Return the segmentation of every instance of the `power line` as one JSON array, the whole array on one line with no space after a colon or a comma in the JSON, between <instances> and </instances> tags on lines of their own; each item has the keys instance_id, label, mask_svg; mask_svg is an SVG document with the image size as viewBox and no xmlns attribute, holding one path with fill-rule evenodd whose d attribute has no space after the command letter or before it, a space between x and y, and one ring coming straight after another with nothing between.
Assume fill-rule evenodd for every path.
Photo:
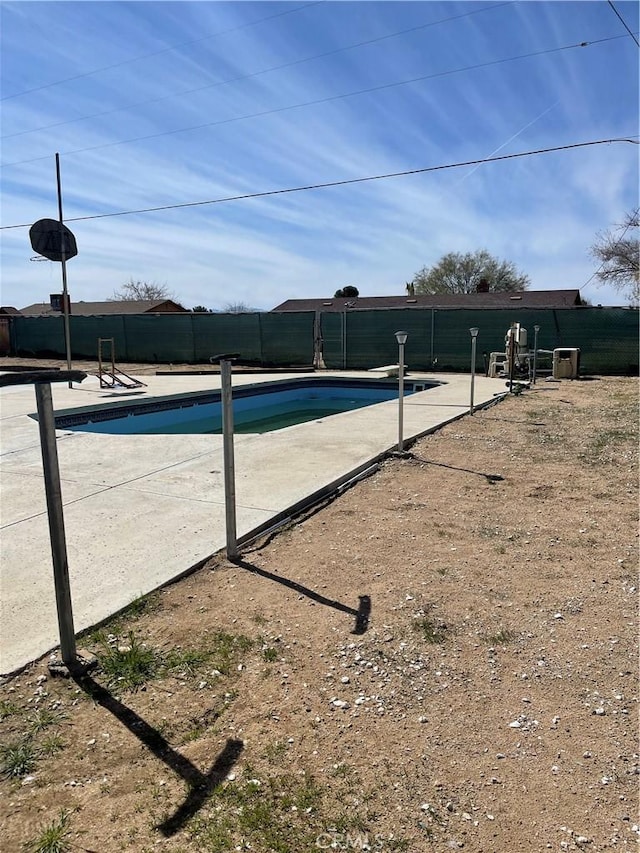
<instances>
[{"instance_id":1,"label":"power line","mask_svg":"<svg viewBox=\"0 0 640 853\"><path fill-rule=\"evenodd\" d=\"M626 36L619 35L588 42L582 42L504 58L420 76L405 80L388 83L340 94L235 117L121 140L65 151L63 155L77 154L141 141L145 141L175 134L233 123L248 119L263 117L309 106L315 106L351 97L390 89L418 82L439 78L469 71L492 67L510 62L552 54L578 48L582 48L626 38ZM50 154L26 160L0 164L1 169L49 159Z\"/></svg>"},{"instance_id":2,"label":"power line","mask_svg":"<svg viewBox=\"0 0 640 853\"><path fill-rule=\"evenodd\" d=\"M614 12L623 25L638 47L640 47L640 43L635 35L629 27L623 18L614 5L613 0L608 0L608 4Z\"/></svg>"},{"instance_id":3,"label":"power line","mask_svg":"<svg viewBox=\"0 0 640 853\"><path fill-rule=\"evenodd\" d=\"M583 142L491 157L377 175L260 192L250 193L208 200L173 204L147 208L68 218L64 222L76 222L155 212L217 204L235 201L254 199L319 189L342 186L412 175L421 174L514 159L599 145L618 143L640 144L635 137L615 138ZM31 223L0 227L0 231L31 227Z\"/></svg>"},{"instance_id":4,"label":"power line","mask_svg":"<svg viewBox=\"0 0 640 853\"><path fill-rule=\"evenodd\" d=\"M239 82L257 77L271 72L293 67L318 59L325 58L365 46L439 25L507 6L513 5L513 0L508 1L477 9L461 14L433 21L409 28L397 31L342 47L309 56L247 74L232 77L194 88L155 98L148 99L124 106L54 123L48 125L1 136L0 139L8 139L58 127L85 120L107 116L118 112L132 109L150 104L156 104L170 99L200 92L231 83Z\"/></svg>"},{"instance_id":5,"label":"power line","mask_svg":"<svg viewBox=\"0 0 640 853\"><path fill-rule=\"evenodd\" d=\"M327 2L327 0L315 0L301 6L270 15L251 22L233 27L229 29L205 35L198 38L179 43L166 48L116 63L45 84L0 98L0 102L36 92L59 85L70 82L140 61L176 50L180 48L248 28L263 22L295 13L302 10Z\"/></svg>"}]
</instances>

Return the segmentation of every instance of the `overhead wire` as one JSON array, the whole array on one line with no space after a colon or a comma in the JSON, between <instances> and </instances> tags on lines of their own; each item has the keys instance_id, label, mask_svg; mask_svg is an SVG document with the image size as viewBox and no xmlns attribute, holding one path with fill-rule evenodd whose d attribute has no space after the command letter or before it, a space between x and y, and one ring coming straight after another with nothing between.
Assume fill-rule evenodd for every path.
<instances>
[{"instance_id":1,"label":"overhead wire","mask_svg":"<svg viewBox=\"0 0 640 853\"><path fill-rule=\"evenodd\" d=\"M252 113L151 134L68 150L60 153L65 156L99 150L135 142L146 141L176 134L234 123L240 121L282 113L291 110L333 102L347 98L395 88L413 83L426 81L469 71L493 67L506 63L588 47L618 40L627 36L619 35L587 42L585 41L559 47L541 50L462 67L369 87L362 89ZM49 159L50 155L45 155L34 158L0 164L1 168L13 167Z\"/></svg>"},{"instance_id":2,"label":"overhead wire","mask_svg":"<svg viewBox=\"0 0 640 853\"><path fill-rule=\"evenodd\" d=\"M64 222L77 222L187 208L269 197L300 192L348 185L419 174L423 174L451 169L514 159L599 145L618 143L640 144L636 137L629 136L582 142L490 157L376 175L259 192L255 192L200 201L188 202L137 209L67 218ZM31 222L0 227L0 231L31 227Z\"/></svg>"},{"instance_id":3,"label":"overhead wire","mask_svg":"<svg viewBox=\"0 0 640 853\"><path fill-rule=\"evenodd\" d=\"M258 77L272 72L294 67L318 59L325 58L390 39L461 19L514 4L512 0L495 4L461 14L429 22L351 44L245 74L228 78L204 85L159 97L136 102L104 111L61 121L39 127L0 136L0 139L9 139L82 121L101 117L151 104L156 104L167 100L208 90L232 83L240 82Z\"/></svg>"},{"instance_id":4,"label":"overhead wire","mask_svg":"<svg viewBox=\"0 0 640 853\"><path fill-rule=\"evenodd\" d=\"M293 9L289 9L263 17L253 21L224 30L208 34L155 51L75 75L5 96L0 97L0 102L12 99L40 91L100 73L118 68L167 53L194 44L251 27L263 22L295 13L311 7L323 4L329 0L315 0Z\"/></svg>"},{"instance_id":5,"label":"overhead wire","mask_svg":"<svg viewBox=\"0 0 640 853\"><path fill-rule=\"evenodd\" d=\"M622 16L618 11L615 6L612 0L608 0L608 4L614 12L625 28L638 47L640 47L640 43L638 39L629 27L626 22Z\"/></svg>"}]
</instances>

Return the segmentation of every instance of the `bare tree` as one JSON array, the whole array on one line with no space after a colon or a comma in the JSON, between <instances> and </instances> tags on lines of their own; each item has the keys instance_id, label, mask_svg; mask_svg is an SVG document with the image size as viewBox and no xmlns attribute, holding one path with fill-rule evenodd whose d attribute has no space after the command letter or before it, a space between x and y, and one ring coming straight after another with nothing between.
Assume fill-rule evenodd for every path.
<instances>
[{"instance_id":1,"label":"bare tree","mask_svg":"<svg viewBox=\"0 0 640 853\"><path fill-rule=\"evenodd\" d=\"M625 294L631 305L640 306L640 254L639 239L637 235L629 232L639 227L639 208L626 215L623 223L610 230L598 234L596 241L590 250L591 257L600 262L600 267L595 274L601 285L609 285L619 292Z\"/></svg>"},{"instance_id":2,"label":"bare tree","mask_svg":"<svg viewBox=\"0 0 640 853\"><path fill-rule=\"evenodd\" d=\"M113 295L109 301L129 301L175 299L173 295L166 284L159 284L155 282L136 281L132 277L120 290L114 291Z\"/></svg>"},{"instance_id":3,"label":"bare tree","mask_svg":"<svg viewBox=\"0 0 640 853\"><path fill-rule=\"evenodd\" d=\"M430 268L424 266L407 286L407 293L411 290L416 294L471 293L479 290L509 292L527 290L530 277L518 271L513 262L502 261L492 256L485 249L464 254L453 252L444 255L439 262Z\"/></svg>"},{"instance_id":4,"label":"bare tree","mask_svg":"<svg viewBox=\"0 0 640 853\"><path fill-rule=\"evenodd\" d=\"M255 313L257 309L250 307L246 303L242 302L238 302L236 303L226 303L223 309L223 313L237 314L248 313Z\"/></svg>"}]
</instances>

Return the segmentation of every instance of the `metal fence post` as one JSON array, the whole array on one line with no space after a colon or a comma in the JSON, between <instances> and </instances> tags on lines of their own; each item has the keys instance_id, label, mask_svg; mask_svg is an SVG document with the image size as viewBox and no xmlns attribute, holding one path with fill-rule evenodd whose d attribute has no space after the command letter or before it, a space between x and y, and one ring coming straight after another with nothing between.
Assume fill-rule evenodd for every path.
<instances>
[{"instance_id":1,"label":"metal fence post","mask_svg":"<svg viewBox=\"0 0 640 853\"><path fill-rule=\"evenodd\" d=\"M238 556L236 517L235 484L234 451L234 432L231 373L231 361L223 357L220 361L223 441L224 471L227 558L232 559Z\"/></svg>"},{"instance_id":2,"label":"metal fence post","mask_svg":"<svg viewBox=\"0 0 640 853\"><path fill-rule=\"evenodd\" d=\"M76 647L72 608L61 491L51 387L49 383L38 383L35 387L43 466L52 556L61 652L62 661L70 667L76 662Z\"/></svg>"}]
</instances>

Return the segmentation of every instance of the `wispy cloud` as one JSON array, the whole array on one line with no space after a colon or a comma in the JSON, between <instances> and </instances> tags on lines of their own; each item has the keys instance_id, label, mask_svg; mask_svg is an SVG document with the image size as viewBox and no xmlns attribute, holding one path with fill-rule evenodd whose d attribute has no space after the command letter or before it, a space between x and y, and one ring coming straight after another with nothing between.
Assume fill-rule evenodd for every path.
<instances>
[{"instance_id":1,"label":"wispy cloud","mask_svg":"<svg viewBox=\"0 0 640 853\"><path fill-rule=\"evenodd\" d=\"M54 152L93 149L61 157L66 217L194 201L426 166L630 132L638 129L638 56L624 42L511 63L321 104L113 147L113 141L230 119L441 70L618 33L602 5L584 2L515 4L287 69L158 101L162 97L452 14L474 9L474 3L327 3L281 18L4 102L3 133L10 134L101 111L121 111L4 140L2 161L34 160L2 171L2 220L7 225L56 215ZM632 146L613 146L473 168L220 205L75 223L80 253L69 265L69 286L74 298L103 299L130 277L166 282L186 305L224 306L229 297L268 309L287 298L325 295L350 282L371 296L403 291L404 282L421 266L436 262L443 252L483 248L516 262L538 288L579 287L595 269L586 252L598 231L617 221L637 202L638 158ZM37 86L248 22L265 4L163 3L42 5L7 4L4 15L3 72L6 92ZM32 263L26 230L2 231L3 302L23 305L46 298L56 285L57 265ZM602 290L595 301L619 303L618 295ZM121 109L145 98L155 103Z\"/></svg>"}]
</instances>

